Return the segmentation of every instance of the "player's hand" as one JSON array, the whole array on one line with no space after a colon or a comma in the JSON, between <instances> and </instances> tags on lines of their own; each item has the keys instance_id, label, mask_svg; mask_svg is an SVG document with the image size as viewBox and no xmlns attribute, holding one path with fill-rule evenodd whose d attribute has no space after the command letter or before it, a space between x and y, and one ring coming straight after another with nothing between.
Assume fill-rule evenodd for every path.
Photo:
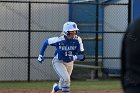
<instances>
[{"instance_id":1,"label":"player's hand","mask_svg":"<svg viewBox=\"0 0 140 93\"><path fill-rule=\"evenodd\" d=\"M44 61L44 57L41 55L39 55L38 58L39 63L41 63L41 65Z\"/></svg>"},{"instance_id":2,"label":"player's hand","mask_svg":"<svg viewBox=\"0 0 140 93\"><path fill-rule=\"evenodd\" d=\"M77 60L84 61L85 59L85 55L77 55Z\"/></svg>"},{"instance_id":3,"label":"player's hand","mask_svg":"<svg viewBox=\"0 0 140 93\"><path fill-rule=\"evenodd\" d=\"M73 58L74 60L78 59L76 60L84 61L85 59L85 55L74 55Z\"/></svg>"}]
</instances>

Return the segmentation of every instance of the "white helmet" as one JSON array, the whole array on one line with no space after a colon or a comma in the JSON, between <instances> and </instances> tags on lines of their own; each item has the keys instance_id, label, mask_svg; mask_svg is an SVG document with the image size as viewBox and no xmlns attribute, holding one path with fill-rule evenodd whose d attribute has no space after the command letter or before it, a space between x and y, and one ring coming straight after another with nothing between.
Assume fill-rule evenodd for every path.
<instances>
[{"instance_id":1,"label":"white helmet","mask_svg":"<svg viewBox=\"0 0 140 93\"><path fill-rule=\"evenodd\" d=\"M69 31L80 30L77 28L77 24L74 22L66 22L63 26L63 31L66 36L68 32Z\"/></svg>"}]
</instances>

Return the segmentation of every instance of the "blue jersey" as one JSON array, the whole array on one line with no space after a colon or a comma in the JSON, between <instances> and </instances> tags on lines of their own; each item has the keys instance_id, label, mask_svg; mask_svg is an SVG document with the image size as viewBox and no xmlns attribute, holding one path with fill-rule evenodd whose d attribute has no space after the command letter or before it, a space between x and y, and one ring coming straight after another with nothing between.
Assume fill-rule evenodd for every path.
<instances>
[{"instance_id":1,"label":"blue jersey","mask_svg":"<svg viewBox=\"0 0 140 93\"><path fill-rule=\"evenodd\" d=\"M65 36L61 36L59 37L53 37L45 40L45 41L40 51L40 54L43 55L44 55L45 50L49 44L50 45L57 47L56 48L56 52L55 50L54 56L58 58L59 60L63 60L65 62L70 62L74 60L70 58L71 56L75 55L79 52L85 51L84 50L82 40L79 36L74 37L76 38L71 39L67 39L67 37Z\"/></svg>"}]
</instances>

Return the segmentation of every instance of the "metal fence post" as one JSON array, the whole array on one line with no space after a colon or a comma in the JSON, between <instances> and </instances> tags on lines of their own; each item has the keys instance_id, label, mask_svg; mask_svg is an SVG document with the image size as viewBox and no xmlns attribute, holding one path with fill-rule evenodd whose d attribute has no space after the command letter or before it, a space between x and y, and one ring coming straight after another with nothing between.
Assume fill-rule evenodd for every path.
<instances>
[{"instance_id":1,"label":"metal fence post","mask_svg":"<svg viewBox=\"0 0 140 93\"><path fill-rule=\"evenodd\" d=\"M96 41L95 54L95 66L98 66L98 8L99 10L98 0L96 0ZM98 70L99 69L95 70L95 74L94 78L97 79L98 77Z\"/></svg>"},{"instance_id":2,"label":"metal fence post","mask_svg":"<svg viewBox=\"0 0 140 93\"><path fill-rule=\"evenodd\" d=\"M28 82L30 82L30 56L31 58L30 49L30 43L31 39L30 41L31 37L31 2L29 2L28 5L29 8L28 13L29 13L28 16L29 20L28 18Z\"/></svg>"}]
</instances>

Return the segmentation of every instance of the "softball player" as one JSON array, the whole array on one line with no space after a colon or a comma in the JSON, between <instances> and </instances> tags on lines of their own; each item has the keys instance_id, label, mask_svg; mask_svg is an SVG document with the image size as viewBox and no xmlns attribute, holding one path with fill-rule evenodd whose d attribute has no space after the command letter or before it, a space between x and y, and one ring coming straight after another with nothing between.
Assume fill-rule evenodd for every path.
<instances>
[{"instance_id":1,"label":"softball player","mask_svg":"<svg viewBox=\"0 0 140 93\"><path fill-rule=\"evenodd\" d=\"M62 36L49 38L50 39L46 39L42 47L41 48L40 53L38 59L38 60L41 64L44 60L43 55L44 57L44 53L48 45L51 45L56 47L56 52L55 50L53 61L52 59L52 64L54 69L58 75L59 77L59 81L58 85L56 82L53 86L53 88L51 93L54 93L61 89L62 93L70 93L70 78L73 68L73 64L75 60L78 60L83 61L85 58L84 53L83 55L84 50L82 40L78 35L77 37L77 33L79 29L77 28L77 24L74 22L66 22L63 26L63 32L64 34Z\"/></svg>"}]
</instances>

